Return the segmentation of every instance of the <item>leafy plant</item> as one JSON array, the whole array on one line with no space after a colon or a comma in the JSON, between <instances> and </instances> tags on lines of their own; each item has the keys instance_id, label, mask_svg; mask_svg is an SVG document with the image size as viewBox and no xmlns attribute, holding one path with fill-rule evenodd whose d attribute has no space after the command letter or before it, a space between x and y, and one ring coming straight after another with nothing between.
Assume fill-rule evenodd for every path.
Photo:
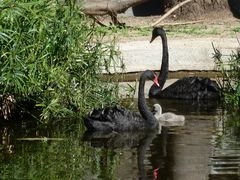
<instances>
[{"instance_id":1,"label":"leafy plant","mask_svg":"<svg viewBox=\"0 0 240 180\"><path fill-rule=\"evenodd\" d=\"M240 103L240 53L239 49L235 51L234 51L229 55L222 55L222 53L213 46L215 52L214 57L215 62L217 66L217 68L221 73L223 78L221 88L223 93L225 104L234 106L235 107L239 109Z\"/></svg>"},{"instance_id":2,"label":"leafy plant","mask_svg":"<svg viewBox=\"0 0 240 180\"><path fill-rule=\"evenodd\" d=\"M232 29L235 33L240 32L240 27L236 27Z\"/></svg>"},{"instance_id":3,"label":"leafy plant","mask_svg":"<svg viewBox=\"0 0 240 180\"><path fill-rule=\"evenodd\" d=\"M94 22L83 14L79 8L72 2L67 0L65 4L61 4L56 0L27 0L20 0L16 1L6 0L2 0L0 6L0 67L1 71L0 78L0 94L13 93L18 102L32 102L42 110L41 116L42 122L46 122L63 117L73 117L80 116L95 107L113 103L117 101L117 85L108 81L104 82L101 78L103 70L116 66L118 51L115 50L113 39L103 43L105 33L96 30Z\"/></svg>"}]
</instances>

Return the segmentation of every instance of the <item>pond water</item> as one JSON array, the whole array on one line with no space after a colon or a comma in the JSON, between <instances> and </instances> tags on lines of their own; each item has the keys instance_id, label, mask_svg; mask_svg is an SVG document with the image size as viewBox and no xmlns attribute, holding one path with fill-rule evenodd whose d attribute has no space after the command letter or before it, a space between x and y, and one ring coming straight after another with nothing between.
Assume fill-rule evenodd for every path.
<instances>
[{"instance_id":1,"label":"pond water","mask_svg":"<svg viewBox=\"0 0 240 180\"><path fill-rule=\"evenodd\" d=\"M199 103L195 102L152 99L148 101L149 105L159 103L163 106L163 110L185 115L186 119L185 124L181 126L172 126L162 127L161 132L149 131L151 132L101 134L103 133L82 133L82 125L71 127L64 132L58 131L57 127L50 129L49 131L37 130L25 123L17 124L19 125L5 124L1 124L0 161L0 179L111 179L151 179L198 180L202 180L209 179L213 180L230 179L238 179L240 175L240 130L239 126L240 114L227 114L225 110L216 102L205 102Z\"/></svg>"}]
</instances>

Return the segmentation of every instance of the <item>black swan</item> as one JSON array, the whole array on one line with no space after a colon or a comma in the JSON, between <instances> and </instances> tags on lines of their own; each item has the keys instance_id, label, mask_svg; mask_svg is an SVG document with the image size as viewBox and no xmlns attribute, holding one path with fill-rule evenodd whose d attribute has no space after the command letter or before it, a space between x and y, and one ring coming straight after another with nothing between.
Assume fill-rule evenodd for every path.
<instances>
[{"instance_id":1,"label":"black swan","mask_svg":"<svg viewBox=\"0 0 240 180\"><path fill-rule=\"evenodd\" d=\"M162 40L162 48L163 46L162 55L162 63L159 76L158 78L159 84L161 86L157 87L156 85L152 85L149 92L149 97L161 98L178 99L198 99L196 100L203 99L219 99L220 97L220 92L218 84L213 80L208 79L210 78L198 77L186 77L179 80L162 90L163 87L166 81L168 74L169 64L168 47L166 34L163 28L154 28L152 34L151 43L156 37L160 36Z\"/></svg>"},{"instance_id":2,"label":"black swan","mask_svg":"<svg viewBox=\"0 0 240 180\"><path fill-rule=\"evenodd\" d=\"M129 110L122 107L117 106L111 107L107 107L100 109L94 109L88 116L84 118L84 123L89 131L104 131L111 132L132 131L150 129L157 129L159 124L158 121L154 116L152 112L148 110L147 105L145 101L144 90L146 80L152 80L157 86L158 84L157 75L153 72L149 70L145 70L142 74L140 78L138 96L138 108L142 116Z\"/></svg>"}]
</instances>

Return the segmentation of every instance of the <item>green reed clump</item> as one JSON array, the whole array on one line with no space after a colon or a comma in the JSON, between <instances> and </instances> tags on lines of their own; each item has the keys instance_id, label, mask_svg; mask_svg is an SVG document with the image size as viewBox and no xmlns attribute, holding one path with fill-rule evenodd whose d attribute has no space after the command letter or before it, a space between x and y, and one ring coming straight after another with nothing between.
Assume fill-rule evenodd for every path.
<instances>
[{"instance_id":1,"label":"green reed clump","mask_svg":"<svg viewBox=\"0 0 240 180\"><path fill-rule=\"evenodd\" d=\"M239 110L240 102L240 53L239 49L240 48L240 44L239 43L239 47L236 51L234 51L229 55L223 55L220 51L215 48L214 49L215 52L214 57L215 62L217 66L217 69L221 72L222 78L223 76L221 87L223 93L224 101L226 105L230 105L230 107L235 107Z\"/></svg>"},{"instance_id":2,"label":"green reed clump","mask_svg":"<svg viewBox=\"0 0 240 180\"><path fill-rule=\"evenodd\" d=\"M103 43L104 34L96 30L94 23L81 12L78 7L73 5L70 1L64 5L55 0L20 0L16 1L4 0L0 4L0 67L1 71L0 78L0 95L8 93L13 94L18 102L28 102L30 101L42 110L41 117L43 122L64 117L75 117L83 114L90 110L91 108L113 103L117 100L117 85L107 82L102 82L101 77L102 72L105 68L109 69L112 66L116 66L115 58L118 53L114 48L113 41L107 43Z\"/></svg>"}]
</instances>

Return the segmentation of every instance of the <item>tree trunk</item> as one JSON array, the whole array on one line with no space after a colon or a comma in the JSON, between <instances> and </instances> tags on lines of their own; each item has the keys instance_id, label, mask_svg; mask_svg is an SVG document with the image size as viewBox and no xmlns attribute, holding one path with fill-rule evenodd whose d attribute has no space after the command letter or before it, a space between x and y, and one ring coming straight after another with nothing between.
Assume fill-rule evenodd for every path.
<instances>
[{"instance_id":1,"label":"tree trunk","mask_svg":"<svg viewBox=\"0 0 240 180\"><path fill-rule=\"evenodd\" d=\"M117 14L125 12L129 7L132 7L148 1L150 0L84 0L83 5L83 12L89 15L94 15Z\"/></svg>"}]
</instances>

